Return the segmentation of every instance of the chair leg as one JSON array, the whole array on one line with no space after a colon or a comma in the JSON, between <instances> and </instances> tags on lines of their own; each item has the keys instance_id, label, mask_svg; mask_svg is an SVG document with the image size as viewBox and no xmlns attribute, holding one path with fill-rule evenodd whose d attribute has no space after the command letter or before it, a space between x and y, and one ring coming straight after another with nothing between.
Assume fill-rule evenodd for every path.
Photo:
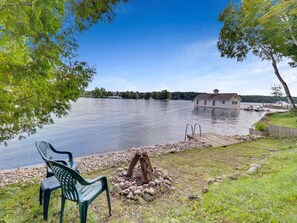
<instances>
[{"instance_id":1,"label":"chair leg","mask_svg":"<svg viewBox=\"0 0 297 223\"><path fill-rule=\"evenodd\" d=\"M48 210L50 198L50 192L49 190L45 190L44 193L43 198L44 196L43 208L43 212L44 220L47 220L48 218Z\"/></svg>"},{"instance_id":2,"label":"chair leg","mask_svg":"<svg viewBox=\"0 0 297 223\"><path fill-rule=\"evenodd\" d=\"M40 186L39 193L39 204L42 205L42 200L43 192Z\"/></svg>"},{"instance_id":3,"label":"chair leg","mask_svg":"<svg viewBox=\"0 0 297 223\"><path fill-rule=\"evenodd\" d=\"M61 197L61 206L60 219L60 223L62 223L63 219L63 217L65 205L66 198L63 197L63 194Z\"/></svg>"},{"instance_id":4,"label":"chair leg","mask_svg":"<svg viewBox=\"0 0 297 223\"><path fill-rule=\"evenodd\" d=\"M80 223L86 223L87 218L88 204L87 202L84 202L79 204L80 214Z\"/></svg>"},{"instance_id":5,"label":"chair leg","mask_svg":"<svg viewBox=\"0 0 297 223\"><path fill-rule=\"evenodd\" d=\"M106 190L107 199L109 211L109 216L113 215L112 214L111 207L110 195L108 186L107 185Z\"/></svg>"}]
</instances>

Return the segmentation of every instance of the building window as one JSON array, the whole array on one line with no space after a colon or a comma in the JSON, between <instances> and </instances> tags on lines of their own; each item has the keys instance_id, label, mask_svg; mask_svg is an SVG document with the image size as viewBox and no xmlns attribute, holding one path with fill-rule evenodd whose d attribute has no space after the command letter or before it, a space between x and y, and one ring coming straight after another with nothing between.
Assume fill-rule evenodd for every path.
<instances>
[{"instance_id":1,"label":"building window","mask_svg":"<svg viewBox=\"0 0 297 223\"><path fill-rule=\"evenodd\" d=\"M213 100L212 105L215 106L215 101L214 102Z\"/></svg>"},{"instance_id":2,"label":"building window","mask_svg":"<svg viewBox=\"0 0 297 223\"><path fill-rule=\"evenodd\" d=\"M206 105L207 101L205 99L204 101L204 105Z\"/></svg>"},{"instance_id":3,"label":"building window","mask_svg":"<svg viewBox=\"0 0 297 223\"><path fill-rule=\"evenodd\" d=\"M225 104L225 101L222 101L222 104Z\"/></svg>"},{"instance_id":4,"label":"building window","mask_svg":"<svg viewBox=\"0 0 297 223\"><path fill-rule=\"evenodd\" d=\"M232 105L236 105L237 103L237 101L232 101Z\"/></svg>"},{"instance_id":5,"label":"building window","mask_svg":"<svg viewBox=\"0 0 297 223\"><path fill-rule=\"evenodd\" d=\"M196 104L199 105L199 101L197 100Z\"/></svg>"}]
</instances>

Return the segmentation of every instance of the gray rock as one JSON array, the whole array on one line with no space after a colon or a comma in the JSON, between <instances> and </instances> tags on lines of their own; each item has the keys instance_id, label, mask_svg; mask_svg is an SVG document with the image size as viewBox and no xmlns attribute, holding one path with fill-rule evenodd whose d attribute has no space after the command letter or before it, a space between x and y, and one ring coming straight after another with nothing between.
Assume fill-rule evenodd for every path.
<instances>
[{"instance_id":1,"label":"gray rock","mask_svg":"<svg viewBox=\"0 0 297 223\"><path fill-rule=\"evenodd\" d=\"M191 200L201 200L201 197L198 195L197 195L191 194L193 195L189 195L188 198Z\"/></svg>"},{"instance_id":2,"label":"gray rock","mask_svg":"<svg viewBox=\"0 0 297 223\"><path fill-rule=\"evenodd\" d=\"M253 166L254 167L250 167L246 172L248 174L255 174L256 173L258 169L257 168Z\"/></svg>"},{"instance_id":3,"label":"gray rock","mask_svg":"<svg viewBox=\"0 0 297 223\"><path fill-rule=\"evenodd\" d=\"M213 184L214 186L218 186L219 184L219 182L214 182Z\"/></svg>"},{"instance_id":4,"label":"gray rock","mask_svg":"<svg viewBox=\"0 0 297 223\"><path fill-rule=\"evenodd\" d=\"M171 185L172 184L170 180L166 179L164 181L165 184Z\"/></svg>"},{"instance_id":5,"label":"gray rock","mask_svg":"<svg viewBox=\"0 0 297 223\"><path fill-rule=\"evenodd\" d=\"M138 196L138 199L137 197L139 204L144 205L147 203L142 197Z\"/></svg>"},{"instance_id":6,"label":"gray rock","mask_svg":"<svg viewBox=\"0 0 297 223\"><path fill-rule=\"evenodd\" d=\"M162 184L161 183L161 181L157 179L155 179L155 181L156 185Z\"/></svg>"},{"instance_id":7,"label":"gray rock","mask_svg":"<svg viewBox=\"0 0 297 223\"><path fill-rule=\"evenodd\" d=\"M147 202L148 202L154 199L153 198L151 195L150 195L146 193L143 195L143 199Z\"/></svg>"},{"instance_id":8,"label":"gray rock","mask_svg":"<svg viewBox=\"0 0 297 223\"><path fill-rule=\"evenodd\" d=\"M126 189L121 192L125 195L128 195L130 192L130 190L128 189Z\"/></svg>"},{"instance_id":9,"label":"gray rock","mask_svg":"<svg viewBox=\"0 0 297 223\"><path fill-rule=\"evenodd\" d=\"M208 187L203 187L201 191L203 193L208 193L209 191Z\"/></svg>"},{"instance_id":10,"label":"gray rock","mask_svg":"<svg viewBox=\"0 0 297 223\"><path fill-rule=\"evenodd\" d=\"M160 182L164 182L164 178L160 177L158 178Z\"/></svg>"},{"instance_id":11,"label":"gray rock","mask_svg":"<svg viewBox=\"0 0 297 223\"><path fill-rule=\"evenodd\" d=\"M209 185L214 183L215 181L215 179L213 178L209 178L208 177L207 182Z\"/></svg>"},{"instance_id":12,"label":"gray rock","mask_svg":"<svg viewBox=\"0 0 297 223\"><path fill-rule=\"evenodd\" d=\"M232 180L237 180L240 175L240 173L239 172L236 172L231 174L230 173L229 178Z\"/></svg>"},{"instance_id":13,"label":"gray rock","mask_svg":"<svg viewBox=\"0 0 297 223\"><path fill-rule=\"evenodd\" d=\"M171 186L167 184L164 184L164 186L167 190L171 190Z\"/></svg>"},{"instance_id":14,"label":"gray rock","mask_svg":"<svg viewBox=\"0 0 297 223\"><path fill-rule=\"evenodd\" d=\"M148 188L150 186L147 184L143 184L143 188Z\"/></svg>"},{"instance_id":15,"label":"gray rock","mask_svg":"<svg viewBox=\"0 0 297 223\"><path fill-rule=\"evenodd\" d=\"M150 181L149 184L150 187L155 187L156 186L156 182L154 181Z\"/></svg>"},{"instance_id":16,"label":"gray rock","mask_svg":"<svg viewBox=\"0 0 297 223\"><path fill-rule=\"evenodd\" d=\"M139 190L143 191L144 187L143 186L139 186L138 185L137 190Z\"/></svg>"},{"instance_id":17,"label":"gray rock","mask_svg":"<svg viewBox=\"0 0 297 223\"><path fill-rule=\"evenodd\" d=\"M155 190L153 188L149 188L148 193L152 195L156 194L155 193Z\"/></svg>"},{"instance_id":18,"label":"gray rock","mask_svg":"<svg viewBox=\"0 0 297 223\"><path fill-rule=\"evenodd\" d=\"M127 196L128 199L132 199L134 197L132 192L130 191L128 195Z\"/></svg>"},{"instance_id":19,"label":"gray rock","mask_svg":"<svg viewBox=\"0 0 297 223\"><path fill-rule=\"evenodd\" d=\"M133 194L138 195L142 193L142 191L138 189L133 192L135 193Z\"/></svg>"},{"instance_id":20,"label":"gray rock","mask_svg":"<svg viewBox=\"0 0 297 223\"><path fill-rule=\"evenodd\" d=\"M131 186L130 185L129 190L133 192L137 189L136 186Z\"/></svg>"},{"instance_id":21,"label":"gray rock","mask_svg":"<svg viewBox=\"0 0 297 223\"><path fill-rule=\"evenodd\" d=\"M119 185L123 190L124 188L124 184L125 186L124 182L120 182Z\"/></svg>"},{"instance_id":22,"label":"gray rock","mask_svg":"<svg viewBox=\"0 0 297 223\"><path fill-rule=\"evenodd\" d=\"M118 194L122 191L121 186L120 188L119 184L115 184L113 188L113 191Z\"/></svg>"},{"instance_id":23,"label":"gray rock","mask_svg":"<svg viewBox=\"0 0 297 223\"><path fill-rule=\"evenodd\" d=\"M130 187L131 185L132 187L132 183L128 181L125 181L123 187L121 188L125 189Z\"/></svg>"},{"instance_id":24,"label":"gray rock","mask_svg":"<svg viewBox=\"0 0 297 223\"><path fill-rule=\"evenodd\" d=\"M261 167L259 164L253 163L249 165L251 166L249 167L255 167L256 169L260 169Z\"/></svg>"}]
</instances>

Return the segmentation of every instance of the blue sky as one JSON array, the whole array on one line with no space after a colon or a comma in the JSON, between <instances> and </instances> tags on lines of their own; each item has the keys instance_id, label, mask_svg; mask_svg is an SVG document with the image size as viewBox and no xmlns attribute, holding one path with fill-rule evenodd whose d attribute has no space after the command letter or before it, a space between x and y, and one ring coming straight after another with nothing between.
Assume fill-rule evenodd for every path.
<instances>
[{"instance_id":1,"label":"blue sky","mask_svg":"<svg viewBox=\"0 0 297 223\"><path fill-rule=\"evenodd\" d=\"M270 86L278 82L274 75L270 62L264 62L250 55L245 62L240 63L232 59L221 58L216 46L218 35L222 25L216 20L219 14L230 0L152 0L148 1L140 0L132 0L121 8L112 24L98 24L79 36L79 58L96 67L97 73L88 89L90 90L96 87L103 87L108 90L115 91L157 91L166 89L170 91L187 91L210 92L217 87L222 92L235 92L248 95L257 94L270 95ZM291 90L293 95L297 95L297 77L296 72L284 62L280 64L280 70Z\"/></svg>"}]
</instances>

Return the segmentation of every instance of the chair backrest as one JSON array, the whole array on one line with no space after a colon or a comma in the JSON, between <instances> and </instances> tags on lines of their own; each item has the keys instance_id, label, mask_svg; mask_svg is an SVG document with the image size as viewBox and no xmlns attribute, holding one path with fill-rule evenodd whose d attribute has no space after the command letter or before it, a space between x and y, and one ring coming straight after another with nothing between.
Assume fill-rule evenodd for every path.
<instances>
[{"instance_id":1,"label":"chair backrest","mask_svg":"<svg viewBox=\"0 0 297 223\"><path fill-rule=\"evenodd\" d=\"M52 159L52 146L48 143L44 141L36 141L35 146L36 144L37 149L44 161L47 161L48 159Z\"/></svg>"},{"instance_id":2,"label":"chair backrest","mask_svg":"<svg viewBox=\"0 0 297 223\"><path fill-rule=\"evenodd\" d=\"M79 197L79 194L76 187L77 181L81 182L83 180L82 178L77 172L63 164L51 160L47 160L46 162L48 166L49 166L56 177L60 183L62 191L63 196L68 199L74 201L78 201Z\"/></svg>"}]
</instances>

